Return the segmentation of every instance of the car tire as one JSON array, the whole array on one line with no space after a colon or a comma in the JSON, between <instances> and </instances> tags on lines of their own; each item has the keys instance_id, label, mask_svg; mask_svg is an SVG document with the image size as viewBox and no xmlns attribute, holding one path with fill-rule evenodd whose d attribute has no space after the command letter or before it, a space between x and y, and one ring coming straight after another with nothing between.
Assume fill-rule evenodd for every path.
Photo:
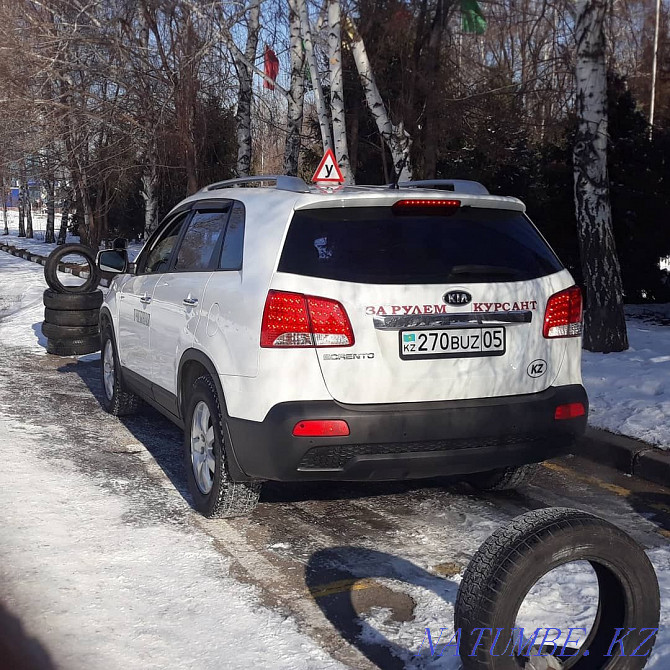
<instances>
[{"instance_id":1,"label":"car tire","mask_svg":"<svg viewBox=\"0 0 670 670\"><path fill-rule=\"evenodd\" d=\"M74 327L97 326L99 322L100 313L98 309L78 310L60 310L45 308L44 315L44 322L61 326Z\"/></svg>"},{"instance_id":2,"label":"car tire","mask_svg":"<svg viewBox=\"0 0 670 670\"><path fill-rule=\"evenodd\" d=\"M514 519L491 535L477 551L467 567L460 585L454 610L454 628L461 631L459 650L464 670L518 670L525 666L519 661L527 657L501 651L502 645L510 640L520 606L533 585L556 567L577 561L589 561L598 578L599 604L593 626L579 650L567 647L565 656L556 655L566 670L638 670L644 667L654 642L660 616L660 598L657 578L652 565L643 549L627 534L609 522L583 511L564 508L548 508L529 512ZM618 656L619 645L615 645L613 656L606 656L618 628L636 628L624 641L625 655ZM532 647L532 661L538 661L551 650ZM502 628L499 648L492 634ZM551 621L537 624L550 628Z\"/></svg>"},{"instance_id":3,"label":"car tire","mask_svg":"<svg viewBox=\"0 0 670 670\"><path fill-rule=\"evenodd\" d=\"M60 356L74 356L83 355L96 352L100 350L100 338L96 335L88 337L73 339L47 339L47 353Z\"/></svg>"},{"instance_id":4,"label":"car tire","mask_svg":"<svg viewBox=\"0 0 670 670\"><path fill-rule=\"evenodd\" d=\"M103 301L103 294L101 290L96 290L90 293L60 293L50 288L44 291L43 296L43 301L45 308L62 311L89 310L95 310L99 309Z\"/></svg>"},{"instance_id":5,"label":"car tire","mask_svg":"<svg viewBox=\"0 0 670 670\"><path fill-rule=\"evenodd\" d=\"M58 293L67 294L76 294L89 293L97 288L100 278L99 270L96 263L95 252L90 248L81 244L66 244L56 248L45 261L44 272L45 279L49 287ZM58 267L64 257L72 254L76 254L85 258L89 266L89 274L82 284L75 286L67 286L63 284L58 276Z\"/></svg>"},{"instance_id":6,"label":"car tire","mask_svg":"<svg viewBox=\"0 0 670 670\"><path fill-rule=\"evenodd\" d=\"M127 416L135 413L139 405L139 400L138 396L130 392L124 387L120 374L120 364L112 329L110 325L106 325L100 335L100 347L101 351L100 366L103 390L102 399L102 405L107 412L115 416Z\"/></svg>"},{"instance_id":7,"label":"car tire","mask_svg":"<svg viewBox=\"0 0 670 670\"><path fill-rule=\"evenodd\" d=\"M213 381L208 375L197 377L193 384L186 405L184 439L184 462L189 487L196 510L208 518L223 518L248 515L255 507L260 497L261 486L260 482L232 482L228 472L224 442L224 436L228 435L225 425L218 394Z\"/></svg>"},{"instance_id":8,"label":"car tire","mask_svg":"<svg viewBox=\"0 0 670 670\"><path fill-rule=\"evenodd\" d=\"M486 491L503 491L514 490L527 483L534 475L537 472L538 464L527 464L522 466L502 468L494 470L469 475L466 480L470 485L479 490Z\"/></svg>"},{"instance_id":9,"label":"car tire","mask_svg":"<svg viewBox=\"0 0 670 670\"><path fill-rule=\"evenodd\" d=\"M42 334L49 339L60 340L84 339L85 338L99 335L99 325L85 326L66 326L53 324L45 321L42 325Z\"/></svg>"}]
</instances>

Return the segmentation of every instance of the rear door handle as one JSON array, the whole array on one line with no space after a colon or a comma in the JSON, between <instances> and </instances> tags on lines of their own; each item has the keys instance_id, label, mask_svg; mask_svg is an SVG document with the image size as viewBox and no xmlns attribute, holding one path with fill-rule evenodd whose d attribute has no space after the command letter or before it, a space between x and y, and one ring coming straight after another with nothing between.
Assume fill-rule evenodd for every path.
<instances>
[{"instance_id":1,"label":"rear door handle","mask_svg":"<svg viewBox=\"0 0 670 670\"><path fill-rule=\"evenodd\" d=\"M194 306L198 304L198 299L189 296L183 299L183 304L189 306Z\"/></svg>"},{"instance_id":2,"label":"rear door handle","mask_svg":"<svg viewBox=\"0 0 670 670\"><path fill-rule=\"evenodd\" d=\"M145 304L150 304L151 302L151 297L149 296L146 293L140 297L140 303Z\"/></svg>"}]
</instances>

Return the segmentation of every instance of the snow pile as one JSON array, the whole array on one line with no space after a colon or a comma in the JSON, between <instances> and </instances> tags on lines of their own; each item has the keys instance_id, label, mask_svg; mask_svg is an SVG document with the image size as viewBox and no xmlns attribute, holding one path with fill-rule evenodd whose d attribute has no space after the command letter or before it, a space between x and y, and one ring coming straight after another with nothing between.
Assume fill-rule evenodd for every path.
<instances>
[{"instance_id":1,"label":"snow pile","mask_svg":"<svg viewBox=\"0 0 670 670\"><path fill-rule=\"evenodd\" d=\"M589 423L593 426L639 439L665 449L670 449L670 305L653 306L632 306L627 309L627 320L630 348L627 352L607 354L583 353L583 377L591 405Z\"/></svg>"}]
</instances>

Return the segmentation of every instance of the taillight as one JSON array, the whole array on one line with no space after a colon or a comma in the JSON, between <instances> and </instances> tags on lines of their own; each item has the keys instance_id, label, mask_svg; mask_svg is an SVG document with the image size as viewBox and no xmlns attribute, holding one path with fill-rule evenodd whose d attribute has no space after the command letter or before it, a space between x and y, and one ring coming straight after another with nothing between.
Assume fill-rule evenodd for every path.
<instances>
[{"instance_id":1,"label":"taillight","mask_svg":"<svg viewBox=\"0 0 670 670\"><path fill-rule=\"evenodd\" d=\"M266 300L261 328L260 347L315 347L350 346L354 345L354 335L348 316L343 306L338 301L295 293L270 290Z\"/></svg>"},{"instance_id":2,"label":"taillight","mask_svg":"<svg viewBox=\"0 0 670 670\"><path fill-rule=\"evenodd\" d=\"M582 332L582 297L581 290L575 286L550 296L547 303L543 331L544 338L559 338L580 336Z\"/></svg>"},{"instance_id":3,"label":"taillight","mask_svg":"<svg viewBox=\"0 0 670 670\"><path fill-rule=\"evenodd\" d=\"M326 436L348 436L350 432L348 424L342 420L305 420L297 423L294 427L292 433L295 436L323 437Z\"/></svg>"},{"instance_id":4,"label":"taillight","mask_svg":"<svg viewBox=\"0 0 670 670\"><path fill-rule=\"evenodd\" d=\"M555 420L563 420L576 418L586 415L586 410L582 402L575 402L557 406L555 412Z\"/></svg>"},{"instance_id":5,"label":"taillight","mask_svg":"<svg viewBox=\"0 0 670 670\"><path fill-rule=\"evenodd\" d=\"M397 215L432 215L450 215L456 212L461 204L461 200L423 199L404 199L396 202L392 207L393 213Z\"/></svg>"}]
</instances>

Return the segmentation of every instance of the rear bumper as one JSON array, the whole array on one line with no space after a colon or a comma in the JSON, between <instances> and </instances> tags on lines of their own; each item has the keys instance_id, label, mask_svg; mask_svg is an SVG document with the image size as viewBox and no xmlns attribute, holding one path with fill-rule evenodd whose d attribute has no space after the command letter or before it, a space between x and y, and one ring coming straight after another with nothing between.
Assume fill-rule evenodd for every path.
<instances>
[{"instance_id":1,"label":"rear bumper","mask_svg":"<svg viewBox=\"0 0 670 670\"><path fill-rule=\"evenodd\" d=\"M556 406L580 401L588 409L587 395L581 384L551 388L536 394L456 401L378 405L343 405L334 401L290 402L275 405L262 423L229 417L228 424L234 454L243 472L250 478L283 481L328 480L393 480L464 474L540 461L570 451L577 437L585 432L587 416L557 422L554 418ZM350 435L343 437L294 437L291 432L297 422L306 419L343 419L349 424Z\"/></svg>"}]
</instances>

